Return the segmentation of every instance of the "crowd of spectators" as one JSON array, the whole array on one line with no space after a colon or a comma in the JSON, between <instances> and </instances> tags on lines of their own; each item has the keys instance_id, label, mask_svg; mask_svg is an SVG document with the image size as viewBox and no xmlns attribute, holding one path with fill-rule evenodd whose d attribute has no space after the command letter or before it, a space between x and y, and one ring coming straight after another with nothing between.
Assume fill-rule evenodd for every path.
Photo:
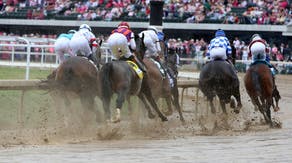
<instances>
[{"instance_id":1,"label":"crowd of spectators","mask_svg":"<svg viewBox=\"0 0 292 163\"><path fill-rule=\"evenodd\" d=\"M247 24L274 24L281 25L291 23L292 5L288 0L166 0L163 9L164 15L163 19L167 21L172 21L192 23L210 22L215 23L238 24L238 23ZM0 14L22 11L23 8L30 8L29 10L25 10L27 19L44 19L51 15L60 16L64 19L73 17L79 20L106 20L106 21L127 19L132 20L143 20L148 21L150 16L150 0L69 0L0 0ZM49 17L53 19L58 17Z\"/></svg>"},{"instance_id":2,"label":"crowd of spectators","mask_svg":"<svg viewBox=\"0 0 292 163\"><path fill-rule=\"evenodd\" d=\"M199 60L204 58L207 50L208 45L208 41L204 40L204 38L200 38L185 40L180 39L182 38L170 38L166 40L169 48L176 49L176 53L182 58L193 58ZM291 53L292 55L292 50L289 45L282 42L274 43L270 42L269 45L270 52L269 54L272 61L283 61L292 62ZM229 41L233 46L235 50L236 54L236 60L251 60L248 57L248 46L249 42L246 42L237 37L233 37L235 38ZM57 39L57 34L49 35L41 35L37 33L30 34L25 34L21 37L36 38L44 38ZM0 46L0 60L10 60L11 55L8 53L3 53L3 51L11 51L12 47L8 47ZM0 32L0 36L19 36L12 33L8 34L4 32ZM33 47L31 52L41 52L41 49L37 47ZM45 48L44 50L50 53L54 53L54 48ZM97 38L106 42L107 38L106 36L101 35ZM2 44L16 43L13 41L0 41L1 45ZM18 60L24 59L25 55L17 55L15 59L20 59ZM35 55L31 58L34 60L40 60L40 55ZM190 61L182 61L181 64L190 64ZM45 44L53 45L54 42L45 42ZM24 47L18 47L16 48L22 48L23 51L25 51ZM43 44L37 42L33 44ZM18 49L15 51L20 50Z\"/></svg>"}]
</instances>

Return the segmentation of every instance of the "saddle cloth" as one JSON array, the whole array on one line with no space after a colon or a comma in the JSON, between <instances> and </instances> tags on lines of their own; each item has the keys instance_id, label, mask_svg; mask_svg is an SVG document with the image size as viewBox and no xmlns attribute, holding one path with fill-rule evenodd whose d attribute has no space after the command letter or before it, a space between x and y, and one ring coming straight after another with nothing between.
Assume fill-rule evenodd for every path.
<instances>
[{"instance_id":1,"label":"saddle cloth","mask_svg":"<svg viewBox=\"0 0 292 163\"><path fill-rule=\"evenodd\" d=\"M132 61L127 60L126 62L130 65L128 66L132 66L131 67L136 73L140 79L143 79L144 74L143 73L141 69L139 69L139 68L136 63L135 63Z\"/></svg>"}]
</instances>

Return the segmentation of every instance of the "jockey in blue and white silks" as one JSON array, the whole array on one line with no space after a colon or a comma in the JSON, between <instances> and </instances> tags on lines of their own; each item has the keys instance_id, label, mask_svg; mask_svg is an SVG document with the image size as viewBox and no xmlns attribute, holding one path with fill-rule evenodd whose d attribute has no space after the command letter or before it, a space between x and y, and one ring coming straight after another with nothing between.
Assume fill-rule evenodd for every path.
<instances>
[{"instance_id":1,"label":"jockey in blue and white silks","mask_svg":"<svg viewBox=\"0 0 292 163\"><path fill-rule=\"evenodd\" d=\"M70 49L69 44L70 41L76 31L74 30L69 30L68 33L63 33L59 35L54 45L55 53L57 54L59 61L59 63L63 63L65 59L65 54L69 54L70 56L74 56Z\"/></svg>"},{"instance_id":2,"label":"jockey in blue and white silks","mask_svg":"<svg viewBox=\"0 0 292 163\"><path fill-rule=\"evenodd\" d=\"M230 44L229 40L228 39L225 35L225 33L223 30L219 29L220 30L217 30L215 34L215 38L213 38L208 46L208 50L206 55L208 58L209 56L211 60L219 59L223 60L227 60L227 58L231 57L232 50Z\"/></svg>"}]
</instances>

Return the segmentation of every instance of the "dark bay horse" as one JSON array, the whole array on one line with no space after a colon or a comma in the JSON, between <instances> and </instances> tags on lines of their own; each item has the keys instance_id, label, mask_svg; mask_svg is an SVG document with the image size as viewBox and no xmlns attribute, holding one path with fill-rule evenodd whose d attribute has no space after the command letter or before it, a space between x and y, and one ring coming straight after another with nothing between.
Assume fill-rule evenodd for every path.
<instances>
[{"instance_id":1,"label":"dark bay horse","mask_svg":"<svg viewBox=\"0 0 292 163\"><path fill-rule=\"evenodd\" d=\"M275 98L277 110L279 108L278 106L278 102L281 97L277 89L276 88L271 72L269 68L265 63L257 62L256 63L251 65L247 71L245 76L244 79L245 87L250 98L254 106L258 108L263 115L265 119L265 120L272 128L274 125L271 118L271 111L270 109L272 105L273 107L273 97ZM276 111L275 107L274 108Z\"/></svg>"},{"instance_id":2,"label":"dark bay horse","mask_svg":"<svg viewBox=\"0 0 292 163\"><path fill-rule=\"evenodd\" d=\"M145 73L143 79L138 76L133 68L125 61L114 61L105 64L101 69L100 74L101 86L102 90L102 94L101 98L103 102L103 105L106 117L109 121L110 117L111 119L110 102L113 94L116 93L117 94L115 115L112 120L114 122L120 122L120 111L125 100L131 98L129 97L133 95L137 95L142 101L145 105L147 103L145 97L146 97L148 101L158 114L162 121L166 121L167 119L159 110L150 90L149 87L147 78L149 77ZM138 60L142 61L145 50L145 46L143 42L143 37L141 38L137 35L135 35L136 47L136 51L135 53ZM148 114L149 118L155 117L154 116L150 109L146 107L148 110Z\"/></svg>"},{"instance_id":3,"label":"dark bay horse","mask_svg":"<svg viewBox=\"0 0 292 163\"><path fill-rule=\"evenodd\" d=\"M179 96L177 84L177 80L176 76L175 71L168 66L173 66L172 61L167 62L167 60L163 60L163 65L166 70L166 76L164 79L163 77L159 69L159 68L153 59L146 57L143 60L143 61L147 69L147 79L152 92L153 96L156 101L160 98L165 98L168 109L167 115L171 115L173 111L172 107L172 103L178 112L180 117L180 119L183 123L185 121L183 116L182 114L182 110L179 103ZM161 53L159 55L161 59L164 58L164 53L166 49L164 42L160 42L161 48ZM172 86L171 83L171 79L172 81ZM144 106L147 107L149 106Z\"/></svg>"},{"instance_id":4,"label":"dark bay horse","mask_svg":"<svg viewBox=\"0 0 292 163\"><path fill-rule=\"evenodd\" d=\"M217 95L219 98L220 104L222 109L225 114L227 114L226 109L226 104L231 102L231 97L234 96L237 102L237 107L234 107L234 109L235 113L239 113L240 109L242 106L239 87L240 85L239 80L235 71L232 65L229 64L225 61L217 60L213 60L215 61L211 61L204 65L200 73L199 82L199 87L200 89L207 98L210 104L212 113L215 113L215 108L213 102L213 98ZM233 107L232 104L231 107Z\"/></svg>"}]
</instances>

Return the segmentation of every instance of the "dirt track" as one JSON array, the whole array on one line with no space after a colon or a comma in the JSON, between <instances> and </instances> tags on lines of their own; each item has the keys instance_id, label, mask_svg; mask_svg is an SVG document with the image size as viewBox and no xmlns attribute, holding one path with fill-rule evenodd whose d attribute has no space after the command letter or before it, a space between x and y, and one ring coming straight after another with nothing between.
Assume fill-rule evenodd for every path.
<instances>
[{"instance_id":1,"label":"dirt track","mask_svg":"<svg viewBox=\"0 0 292 163\"><path fill-rule=\"evenodd\" d=\"M151 162L212 162L216 161L227 162L292 162L292 142L292 112L291 108L292 86L292 76L283 76L277 75L277 84L282 97L280 104L281 111L273 114L274 119L282 123L282 128L278 129L271 129L263 123L263 117L257 112L255 112L243 87L241 89L242 99L244 107L238 115L231 112L230 107L228 116L224 116L218 108L218 115L213 115L206 108L206 104L201 96L198 112L196 113L194 108L195 102L193 97L195 90L189 89L186 96L184 106L184 115L187 120L186 124L182 125L179 120L177 111L170 117L168 122L162 123L159 119L151 120L147 119L138 102L135 106L135 114L130 119L127 113L127 109L124 109L123 121L118 124L100 124L96 125L95 118L89 113L84 113L77 104L67 110L59 105L53 106L42 107L40 114L44 118L36 128L18 127L9 129L1 130L0 135L2 147L0 151L0 162L65 162Z\"/></svg>"}]
</instances>

